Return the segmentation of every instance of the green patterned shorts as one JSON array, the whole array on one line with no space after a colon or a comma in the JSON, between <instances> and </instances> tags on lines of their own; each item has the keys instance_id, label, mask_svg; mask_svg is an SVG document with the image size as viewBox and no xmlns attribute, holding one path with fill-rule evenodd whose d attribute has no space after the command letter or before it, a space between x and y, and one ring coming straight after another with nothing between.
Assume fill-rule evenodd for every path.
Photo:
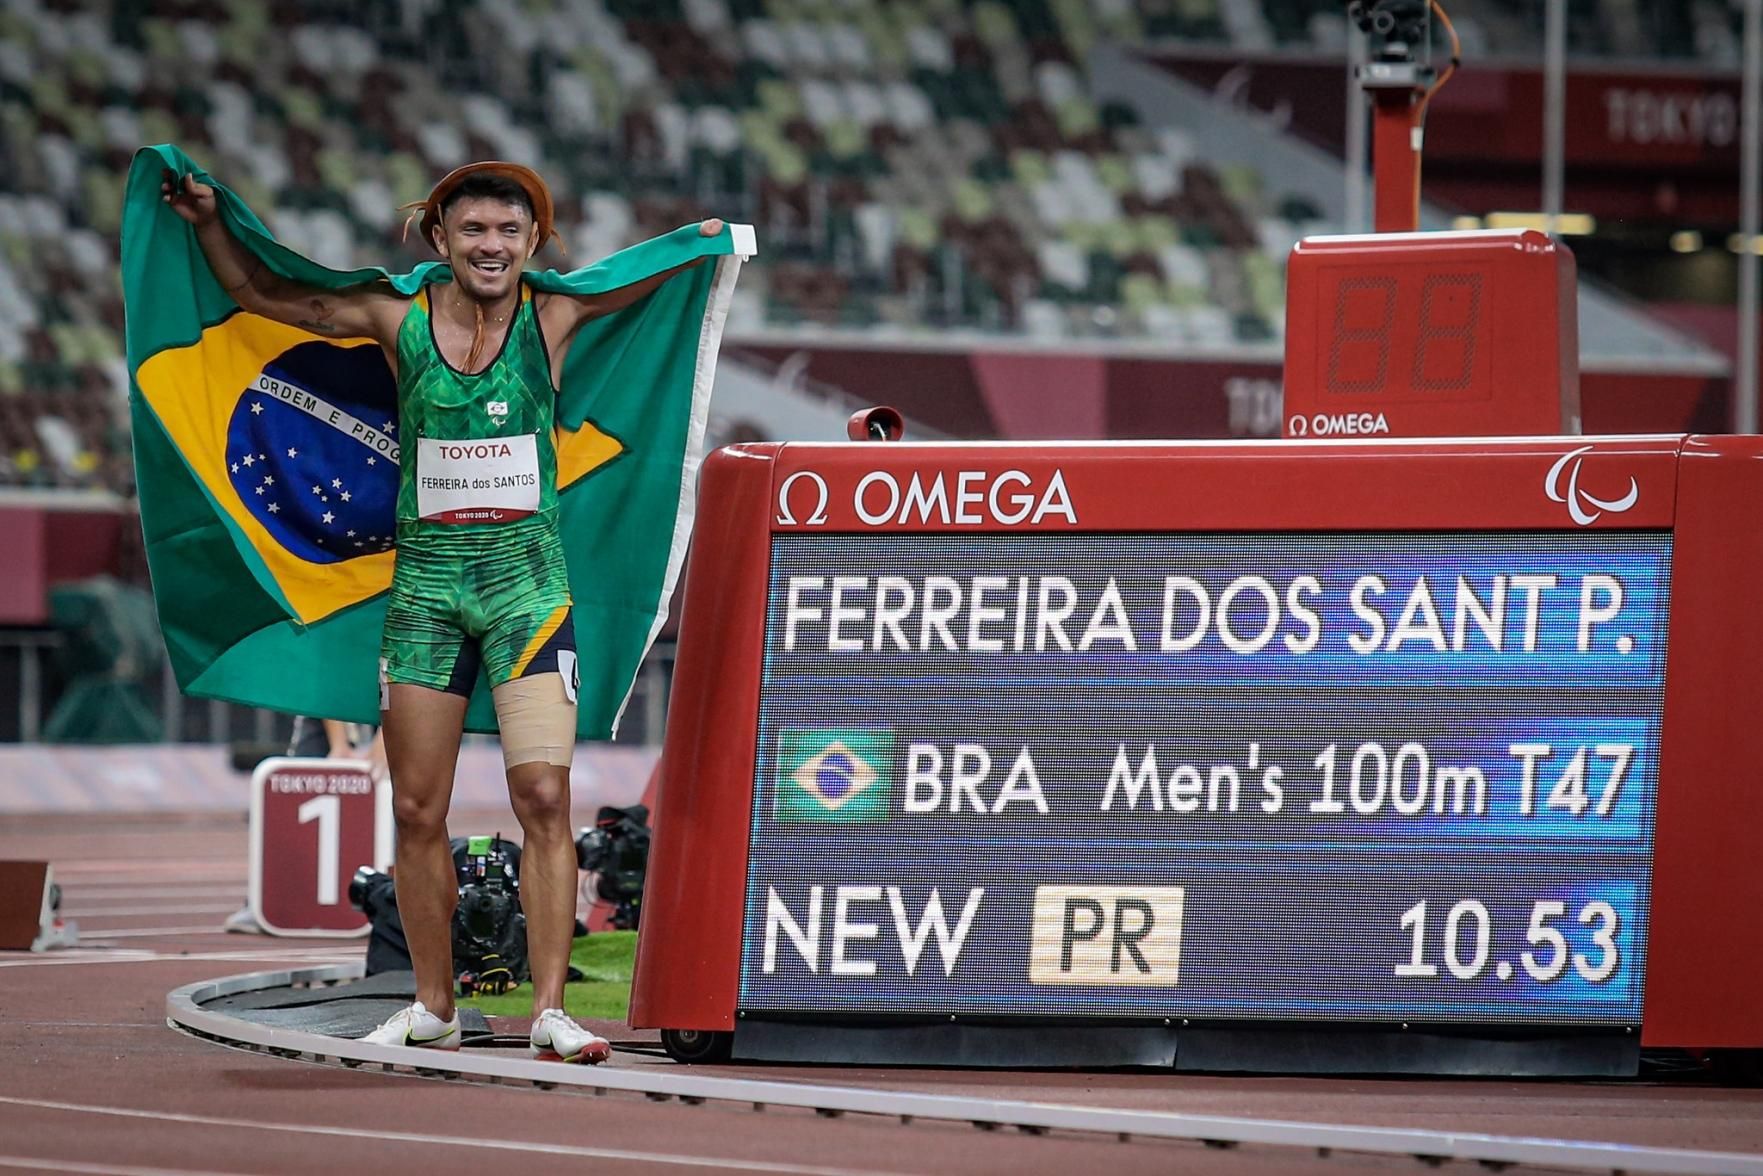
<instances>
[{"instance_id":1,"label":"green patterned shorts","mask_svg":"<svg viewBox=\"0 0 1763 1176\"><path fill-rule=\"evenodd\" d=\"M575 650L569 589L561 541L552 519L532 519L495 528L450 528L438 535L427 528L412 536L400 535L382 641L382 677L385 682L418 685L470 697L481 669L492 688L520 677L556 670L571 680Z\"/></svg>"}]
</instances>

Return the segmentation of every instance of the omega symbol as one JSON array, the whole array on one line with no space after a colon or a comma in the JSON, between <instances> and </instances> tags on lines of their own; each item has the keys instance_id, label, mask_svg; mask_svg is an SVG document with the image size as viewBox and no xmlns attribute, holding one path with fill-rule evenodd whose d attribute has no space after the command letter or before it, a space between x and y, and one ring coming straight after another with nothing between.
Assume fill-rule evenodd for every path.
<instances>
[{"instance_id":1,"label":"omega symbol","mask_svg":"<svg viewBox=\"0 0 1763 1176\"><path fill-rule=\"evenodd\" d=\"M797 481L805 478L813 481L819 496L807 518L800 521L800 525L812 526L824 525L827 520L826 509L829 499L828 485L822 476L812 471L797 471L784 480L779 489L777 524L785 526L799 525L790 505L792 488Z\"/></svg>"}]
</instances>

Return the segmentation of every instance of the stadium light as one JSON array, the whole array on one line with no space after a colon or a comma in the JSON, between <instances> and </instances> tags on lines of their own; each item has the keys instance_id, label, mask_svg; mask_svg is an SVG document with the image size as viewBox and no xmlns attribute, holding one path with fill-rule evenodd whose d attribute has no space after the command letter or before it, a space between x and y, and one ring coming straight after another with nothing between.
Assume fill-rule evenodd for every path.
<instances>
[{"instance_id":1,"label":"stadium light","mask_svg":"<svg viewBox=\"0 0 1763 1176\"><path fill-rule=\"evenodd\" d=\"M1486 217L1486 227L1497 229L1536 229L1562 236L1589 235L1596 231L1596 220L1588 214L1563 213L1554 217L1554 224L1551 229L1549 215L1542 212L1493 212Z\"/></svg>"}]
</instances>

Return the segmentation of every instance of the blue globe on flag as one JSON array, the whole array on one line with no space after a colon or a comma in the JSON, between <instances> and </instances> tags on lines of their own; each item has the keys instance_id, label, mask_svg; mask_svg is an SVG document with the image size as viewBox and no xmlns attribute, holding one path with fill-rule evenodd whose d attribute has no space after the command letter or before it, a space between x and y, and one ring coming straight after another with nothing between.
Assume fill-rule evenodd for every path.
<instances>
[{"instance_id":1,"label":"blue globe on flag","mask_svg":"<svg viewBox=\"0 0 1763 1176\"><path fill-rule=\"evenodd\" d=\"M252 515L289 554L312 563L327 564L384 551L393 547L399 464L395 386L380 349L371 343L348 348L317 341L296 345L266 364L255 381L241 392L228 422L226 462L230 484Z\"/></svg>"}]
</instances>

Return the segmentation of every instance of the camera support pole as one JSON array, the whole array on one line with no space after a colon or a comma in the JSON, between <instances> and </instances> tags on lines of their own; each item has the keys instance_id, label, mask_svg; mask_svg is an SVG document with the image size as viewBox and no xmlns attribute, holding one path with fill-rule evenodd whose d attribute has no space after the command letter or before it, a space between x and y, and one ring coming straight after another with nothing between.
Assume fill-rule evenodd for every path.
<instances>
[{"instance_id":1,"label":"camera support pole","mask_svg":"<svg viewBox=\"0 0 1763 1176\"><path fill-rule=\"evenodd\" d=\"M1418 231L1420 224L1420 168L1425 113L1432 93L1442 81L1431 66L1431 19L1434 13L1452 38L1451 74L1457 63L1457 40L1439 0L1349 0L1347 17L1370 42L1369 60L1356 70L1359 84L1373 103L1374 230L1379 233Z\"/></svg>"},{"instance_id":2,"label":"camera support pole","mask_svg":"<svg viewBox=\"0 0 1763 1176\"><path fill-rule=\"evenodd\" d=\"M1373 61L1360 68L1360 84L1373 101L1374 228L1376 232L1413 232L1419 229L1421 155L1426 94L1431 70L1413 63Z\"/></svg>"}]
</instances>

